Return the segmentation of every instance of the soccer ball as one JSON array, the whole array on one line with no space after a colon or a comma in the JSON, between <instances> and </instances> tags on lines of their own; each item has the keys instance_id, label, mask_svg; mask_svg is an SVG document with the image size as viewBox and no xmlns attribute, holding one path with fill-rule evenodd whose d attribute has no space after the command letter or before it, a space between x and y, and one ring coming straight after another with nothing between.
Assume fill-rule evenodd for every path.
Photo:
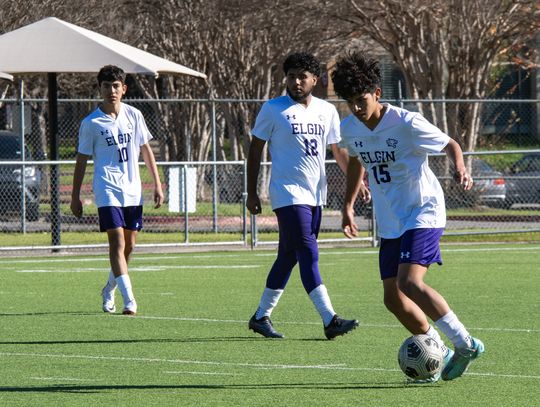
<instances>
[{"instance_id":1,"label":"soccer ball","mask_svg":"<svg viewBox=\"0 0 540 407\"><path fill-rule=\"evenodd\" d=\"M409 377L415 380L428 380L434 378L441 373L443 362L443 355L441 347L434 339L427 335L421 334L408 337L402 344L398 353L398 360L401 370Z\"/></svg>"}]
</instances>

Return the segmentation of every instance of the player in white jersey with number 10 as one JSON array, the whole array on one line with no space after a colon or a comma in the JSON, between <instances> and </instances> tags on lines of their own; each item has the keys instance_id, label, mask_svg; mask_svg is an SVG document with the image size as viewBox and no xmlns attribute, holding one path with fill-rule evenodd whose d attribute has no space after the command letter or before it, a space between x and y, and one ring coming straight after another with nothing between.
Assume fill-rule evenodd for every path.
<instances>
[{"instance_id":1,"label":"player in white jersey with number 10","mask_svg":"<svg viewBox=\"0 0 540 407\"><path fill-rule=\"evenodd\" d=\"M263 148L267 143L272 161L269 191L272 208L277 216L279 231L279 245L277 257L267 277L266 284L258 308L249 322L249 328L265 337L280 338L284 336L274 330L270 316L284 290L294 266L298 263L303 286L322 318L325 336L330 339L348 332L358 326L358 321L341 319L334 311L326 288L322 281L318 266L318 251L317 240L326 193L325 161L327 146L331 148L340 167L346 169L347 153L336 146L340 139L338 113L333 105L311 95L320 74L320 63L309 53L296 53L288 56L283 65L287 86L287 94L268 101L262 107L255 124L247 161L248 193L246 205L252 214L261 213L261 204L257 191L257 182Z\"/></svg>"},{"instance_id":2,"label":"player in white jersey with number 10","mask_svg":"<svg viewBox=\"0 0 540 407\"><path fill-rule=\"evenodd\" d=\"M75 216L82 217L83 207L79 196L88 160L93 157L94 165L93 189L99 217L100 230L107 233L109 244L109 255L111 266L108 281L102 291L103 312L115 313L114 291L117 286L122 294L124 302L123 314L133 315L138 311L128 272L128 260L135 246L137 234L142 228L142 190L139 172L139 155L141 154L153 180L155 208L159 207L163 201L163 194L155 159L149 142L152 138L140 111L121 102L126 90L124 70L109 64L101 69L97 77L101 95L103 100L98 108L83 120L80 127L77 157L73 180L71 210Z\"/></svg>"},{"instance_id":3,"label":"player in white jersey with number 10","mask_svg":"<svg viewBox=\"0 0 540 407\"><path fill-rule=\"evenodd\" d=\"M442 264L439 243L446 221L445 204L442 188L428 165L428 154L445 151L455 167L454 178L466 190L471 189L473 181L465 168L463 154L458 144L419 114L381 102L381 76L377 61L357 52L348 54L338 60L332 78L336 93L347 101L352 114L341 122L342 145L348 148L350 157L347 173L347 189L343 214L343 229L348 238L356 235L353 211L356 184L360 181L360 168L364 166L369 176L369 185L376 217L378 234L381 238L379 265L384 291L384 304L412 334L428 334L442 343L440 336L427 320L426 314L454 344L455 353L447 347L442 375L443 380L452 380L462 375L472 361L484 351L483 343L470 335L439 292L424 283L424 276L432 263Z\"/></svg>"}]
</instances>

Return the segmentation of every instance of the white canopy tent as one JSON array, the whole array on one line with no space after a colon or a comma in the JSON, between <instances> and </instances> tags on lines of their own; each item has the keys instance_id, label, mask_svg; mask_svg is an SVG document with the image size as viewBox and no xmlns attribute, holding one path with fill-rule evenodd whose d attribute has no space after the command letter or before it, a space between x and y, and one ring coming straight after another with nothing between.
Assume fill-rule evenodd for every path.
<instances>
[{"instance_id":1,"label":"white canopy tent","mask_svg":"<svg viewBox=\"0 0 540 407\"><path fill-rule=\"evenodd\" d=\"M157 76L162 73L189 75L205 79L205 74L167 60L97 33L66 22L54 17L50 17L6 33L0 36L0 72L17 75L35 73L48 73L48 87L50 160L58 160L57 89L56 73L84 73L98 72L105 64L117 65L127 73L152 75ZM57 165L51 165L51 189L52 235L53 245L60 245L60 229L59 222L60 216Z\"/></svg>"},{"instance_id":2,"label":"white canopy tent","mask_svg":"<svg viewBox=\"0 0 540 407\"><path fill-rule=\"evenodd\" d=\"M0 71L12 74L52 72L98 72L101 67L108 64L113 64L119 66L127 73L133 73L155 75L162 73L184 74L202 78L206 78L205 74L167 60L100 34L66 22L54 17L50 17L4 34L0 36Z\"/></svg>"},{"instance_id":3,"label":"white canopy tent","mask_svg":"<svg viewBox=\"0 0 540 407\"><path fill-rule=\"evenodd\" d=\"M0 72L0 79L4 79L6 80L13 81L13 76L9 74L2 72Z\"/></svg>"}]
</instances>

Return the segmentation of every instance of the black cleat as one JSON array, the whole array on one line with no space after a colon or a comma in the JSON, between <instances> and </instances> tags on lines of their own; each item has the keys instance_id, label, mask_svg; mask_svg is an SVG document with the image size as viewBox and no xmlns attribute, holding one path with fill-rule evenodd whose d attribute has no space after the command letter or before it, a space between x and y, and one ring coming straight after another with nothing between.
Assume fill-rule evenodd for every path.
<instances>
[{"instance_id":1,"label":"black cleat","mask_svg":"<svg viewBox=\"0 0 540 407\"><path fill-rule=\"evenodd\" d=\"M331 340L338 336L343 335L356 328L360 323L356 320L347 320L341 318L336 314L333 318L329 325L324 327L324 332L327 339Z\"/></svg>"},{"instance_id":2,"label":"black cleat","mask_svg":"<svg viewBox=\"0 0 540 407\"><path fill-rule=\"evenodd\" d=\"M248 327L255 332L258 333L267 338L284 338L284 335L274 330L272 323L269 317L265 316L258 320L254 317L256 316L254 315L249 321Z\"/></svg>"}]
</instances>

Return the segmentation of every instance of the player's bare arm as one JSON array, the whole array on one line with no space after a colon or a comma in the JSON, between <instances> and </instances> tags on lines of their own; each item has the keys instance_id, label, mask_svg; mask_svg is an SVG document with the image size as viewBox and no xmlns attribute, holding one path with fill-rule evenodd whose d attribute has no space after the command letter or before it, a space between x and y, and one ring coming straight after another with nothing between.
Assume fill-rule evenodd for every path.
<instances>
[{"instance_id":1,"label":"player's bare arm","mask_svg":"<svg viewBox=\"0 0 540 407\"><path fill-rule=\"evenodd\" d=\"M154 188L154 202L155 208L159 208L164 200L164 196L158 170L156 165L155 158L149 143L147 143L141 146L141 152L145 163L148 169L153 180Z\"/></svg>"},{"instance_id":2,"label":"player's bare arm","mask_svg":"<svg viewBox=\"0 0 540 407\"><path fill-rule=\"evenodd\" d=\"M252 135L252 138L248 154L247 165L247 190L248 194L246 204L247 209L249 210L251 214L258 214L262 212L261 203L257 191L257 184L263 150L266 142Z\"/></svg>"},{"instance_id":3,"label":"player's bare arm","mask_svg":"<svg viewBox=\"0 0 540 407\"><path fill-rule=\"evenodd\" d=\"M76 162L74 172L72 187L72 194L70 207L72 212L76 217L80 218L83 213L83 207L82 203L80 199L80 193L82 184L86 170L87 162L90 157L86 155L78 153L76 158Z\"/></svg>"},{"instance_id":4,"label":"player's bare arm","mask_svg":"<svg viewBox=\"0 0 540 407\"><path fill-rule=\"evenodd\" d=\"M447 145L444 149L445 152L454 165L454 174L453 178L458 184L462 185L464 190L470 190L473 185L473 181L472 177L468 172L465 165L462 150L458 143L455 140L451 139Z\"/></svg>"},{"instance_id":5,"label":"player's bare arm","mask_svg":"<svg viewBox=\"0 0 540 407\"><path fill-rule=\"evenodd\" d=\"M346 175L349 158L349 156L346 148L342 148L337 145L339 144L330 144L330 146L333 156L341 170L342 170L345 175Z\"/></svg>"}]
</instances>

